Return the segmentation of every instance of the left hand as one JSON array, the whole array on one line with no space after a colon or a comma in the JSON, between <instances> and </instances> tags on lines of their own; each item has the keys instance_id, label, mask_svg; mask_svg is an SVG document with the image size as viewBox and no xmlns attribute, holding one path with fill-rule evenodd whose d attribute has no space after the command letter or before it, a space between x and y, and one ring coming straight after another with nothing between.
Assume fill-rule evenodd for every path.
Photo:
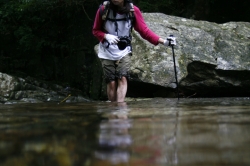
<instances>
[{"instance_id":1,"label":"left hand","mask_svg":"<svg viewBox=\"0 0 250 166\"><path fill-rule=\"evenodd\" d=\"M176 44L176 38L172 36L169 36L169 38L168 36L166 40L164 40L164 45L167 46L175 46Z\"/></svg>"}]
</instances>

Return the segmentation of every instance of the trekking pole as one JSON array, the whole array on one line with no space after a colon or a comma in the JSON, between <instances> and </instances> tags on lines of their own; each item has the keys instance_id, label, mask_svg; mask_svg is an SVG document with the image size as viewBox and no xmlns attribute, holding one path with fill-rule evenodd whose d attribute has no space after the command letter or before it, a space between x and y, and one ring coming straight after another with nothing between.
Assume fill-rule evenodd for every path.
<instances>
[{"instance_id":1,"label":"trekking pole","mask_svg":"<svg viewBox=\"0 0 250 166\"><path fill-rule=\"evenodd\" d=\"M179 101L179 93L178 86L179 88L178 82L176 69L175 56L174 49L174 45L170 43L172 42L170 41L169 41L172 48L173 57L174 65L175 78L177 87L177 96ZM170 35L170 37L173 37L173 35Z\"/></svg>"}]
</instances>

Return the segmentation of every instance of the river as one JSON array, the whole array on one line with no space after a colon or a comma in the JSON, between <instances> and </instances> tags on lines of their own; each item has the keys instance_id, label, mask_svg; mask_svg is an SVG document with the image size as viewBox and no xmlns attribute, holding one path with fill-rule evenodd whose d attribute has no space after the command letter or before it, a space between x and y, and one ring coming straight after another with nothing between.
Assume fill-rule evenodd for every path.
<instances>
[{"instance_id":1,"label":"river","mask_svg":"<svg viewBox=\"0 0 250 166\"><path fill-rule=\"evenodd\" d=\"M0 166L107 166L112 165L125 166L165 166L169 165L174 166L197 166L206 165L210 166L231 165L239 166L250 165L250 98L195 98L183 99L153 98L155 99L131 100L125 103L96 102L76 103L61 103L25 104L0 105Z\"/></svg>"}]
</instances>

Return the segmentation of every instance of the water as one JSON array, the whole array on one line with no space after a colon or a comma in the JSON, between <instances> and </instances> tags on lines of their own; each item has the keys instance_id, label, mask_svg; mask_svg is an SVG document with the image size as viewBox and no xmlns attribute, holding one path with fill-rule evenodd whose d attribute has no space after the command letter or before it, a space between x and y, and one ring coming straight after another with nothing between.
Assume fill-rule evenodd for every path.
<instances>
[{"instance_id":1,"label":"water","mask_svg":"<svg viewBox=\"0 0 250 166\"><path fill-rule=\"evenodd\" d=\"M185 99L170 99L156 98L151 100L131 101L121 104L102 102L79 103L69 104L65 103L61 104L52 103L42 104L31 104L1 105L0 110L0 166L107 166L112 165L125 166L164 166L168 165L173 166L197 166L206 165L210 166L229 165L250 165L250 98L231 98Z\"/></svg>"}]
</instances>

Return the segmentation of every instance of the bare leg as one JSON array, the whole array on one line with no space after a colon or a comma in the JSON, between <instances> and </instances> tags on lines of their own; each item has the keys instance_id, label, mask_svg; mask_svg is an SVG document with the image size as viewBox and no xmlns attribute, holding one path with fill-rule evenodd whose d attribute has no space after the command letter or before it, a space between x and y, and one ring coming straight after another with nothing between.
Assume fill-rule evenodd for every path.
<instances>
[{"instance_id":1,"label":"bare leg","mask_svg":"<svg viewBox=\"0 0 250 166\"><path fill-rule=\"evenodd\" d=\"M107 86L107 91L108 99L112 102L116 102L117 95L116 97L117 84L116 81L112 81L108 83Z\"/></svg>"},{"instance_id":2,"label":"bare leg","mask_svg":"<svg viewBox=\"0 0 250 166\"><path fill-rule=\"evenodd\" d=\"M127 81L126 77L122 77L121 79L118 79L117 95L117 100L115 101L120 102L124 102L125 100L126 95L127 91Z\"/></svg>"}]
</instances>

